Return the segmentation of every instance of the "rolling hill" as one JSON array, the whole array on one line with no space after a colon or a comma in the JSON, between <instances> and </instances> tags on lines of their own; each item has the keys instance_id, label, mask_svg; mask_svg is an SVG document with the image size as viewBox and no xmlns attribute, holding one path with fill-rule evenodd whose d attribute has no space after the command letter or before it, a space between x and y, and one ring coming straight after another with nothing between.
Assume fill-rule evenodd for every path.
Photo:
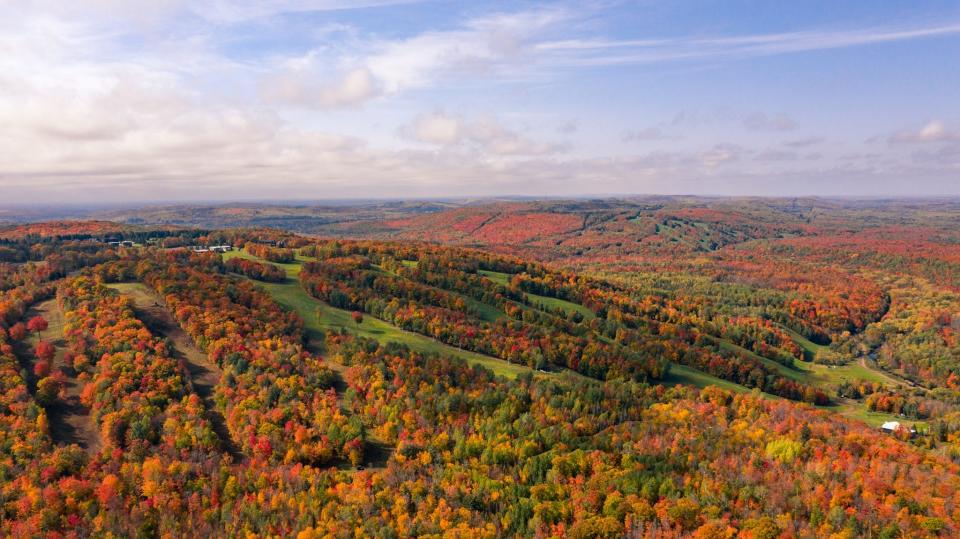
<instances>
[{"instance_id":1,"label":"rolling hill","mask_svg":"<svg viewBox=\"0 0 960 539\"><path fill-rule=\"evenodd\" d=\"M4 383L0 455L4 535L335 535L345 528L358 535L553 536L887 536L955 533L958 441L954 394L950 231L918 241L915 225L866 225L848 210L836 210L852 227L829 236L769 210L770 221L734 218L727 210L670 209L668 224L627 259L588 255L549 242L620 225L631 236L630 219L595 222L576 210L545 219L524 203L469 232L425 241L320 239L272 229L187 230L52 223L1 239L0 363ZM401 234L450 233L436 222L476 223L489 208L460 208L391 222ZM884 434L875 427L890 420L915 427ZM201 247L226 244L232 249L222 254ZM913 240L913 259L900 245ZM133 247L107 243L129 237Z\"/></svg>"}]
</instances>

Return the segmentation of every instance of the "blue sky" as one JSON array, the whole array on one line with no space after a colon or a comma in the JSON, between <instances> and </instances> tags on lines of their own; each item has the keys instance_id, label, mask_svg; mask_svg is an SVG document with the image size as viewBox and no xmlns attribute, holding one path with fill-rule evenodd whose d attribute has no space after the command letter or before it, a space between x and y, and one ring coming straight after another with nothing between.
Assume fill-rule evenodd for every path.
<instances>
[{"instance_id":1,"label":"blue sky","mask_svg":"<svg viewBox=\"0 0 960 539\"><path fill-rule=\"evenodd\" d=\"M0 1L0 200L14 202L93 202L523 195L686 194L775 195L960 195L960 2L814 2L678 1L506 2L294 0Z\"/></svg>"}]
</instances>

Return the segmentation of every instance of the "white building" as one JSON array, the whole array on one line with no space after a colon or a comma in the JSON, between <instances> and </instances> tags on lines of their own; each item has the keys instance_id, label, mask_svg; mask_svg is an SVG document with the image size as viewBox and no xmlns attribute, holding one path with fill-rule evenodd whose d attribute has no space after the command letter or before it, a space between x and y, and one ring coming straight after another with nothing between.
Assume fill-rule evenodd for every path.
<instances>
[{"instance_id":1,"label":"white building","mask_svg":"<svg viewBox=\"0 0 960 539\"><path fill-rule=\"evenodd\" d=\"M908 431L911 437L915 436L917 432L916 428L912 427L908 429L899 422L895 421L889 421L882 424L881 431L887 433L896 433L902 429Z\"/></svg>"},{"instance_id":2,"label":"white building","mask_svg":"<svg viewBox=\"0 0 960 539\"><path fill-rule=\"evenodd\" d=\"M896 421L889 421L882 424L881 430L885 432L891 433L895 432L901 428L901 424Z\"/></svg>"}]
</instances>

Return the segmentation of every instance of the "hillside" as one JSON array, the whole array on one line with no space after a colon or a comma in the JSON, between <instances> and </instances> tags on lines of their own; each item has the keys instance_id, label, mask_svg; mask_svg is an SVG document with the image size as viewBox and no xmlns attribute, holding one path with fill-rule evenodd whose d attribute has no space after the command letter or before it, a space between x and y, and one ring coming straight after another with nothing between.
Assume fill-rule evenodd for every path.
<instances>
[{"instance_id":1,"label":"hillside","mask_svg":"<svg viewBox=\"0 0 960 539\"><path fill-rule=\"evenodd\" d=\"M616 283L638 294L661 298L701 318L715 318L723 328L731 328L730 314L742 322L753 319L784 335L764 338L763 347L789 349L796 359L814 361L812 368L821 370L810 383L821 388L833 388L839 396L864 399L872 412L890 412L909 419L936 420L936 428L946 433L960 426L959 406L960 352L955 335L960 308L960 229L956 200L786 199L707 199L691 197L650 197L637 200L508 203L476 206L388 221L364 231L364 223L330 232L352 236L413 239L479 248L546 262L552 266ZM771 353L749 344L748 351L773 359ZM785 373L797 381L796 373Z\"/></svg>"},{"instance_id":2,"label":"hillside","mask_svg":"<svg viewBox=\"0 0 960 539\"><path fill-rule=\"evenodd\" d=\"M949 420L948 384L918 370L924 388L914 386L906 371L881 369L883 354L868 362L873 329L900 311L912 272L888 283L860 267L853 287L839 279L777 280L754 269L754 282L678 273L578 271L508 254L414 242L320 240L279 231L238 229L213 231L136 230L136 247L109 246L116 230L89 237L28 235L2 240L13 262L2 264L3 441L1 448L4 535L268 535L320 537L350 528L356 535L549 536L564 537L697 536L953 535L960 527L952 508L959 489L955 431ZM901 415L916 418L917 434L879 432L874 425ZM836 302L803 303L819 290L839 290ZM176 245L225 245L233 251L196 253ZM939 406L907 409L917 394ZM47 329L29 320L39 313L52 323Z\"/></svg>"},{"instance_id":3,"label":"hillside","mask_svg":"<svg viewBox=\"0 0 960 539\"><path fill-rule=\"evenodd\" d=\"M956 238L959 205L956 200L930 201L831 199L759 199L676 197L646 197L626 199L518 202L477 204L396 219L385 215L378 223L354 222L318 227L316 232L322 234L416 240L491 248L550 260L604 262L610 258L642 260L654 256L713 252L725 247L757 240L777 240L802 237L843 236L885 228L933 231L944 239Z\"/></svg>"}]
</instances>

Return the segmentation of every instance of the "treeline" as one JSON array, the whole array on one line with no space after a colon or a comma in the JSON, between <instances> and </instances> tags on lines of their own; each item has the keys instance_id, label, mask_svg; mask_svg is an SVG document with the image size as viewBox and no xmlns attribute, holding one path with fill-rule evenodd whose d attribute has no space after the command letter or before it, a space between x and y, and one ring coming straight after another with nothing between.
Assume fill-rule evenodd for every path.
<instances>
[{"instance_id":1,"label":"treeline","mask_svg":"<svg viewBox=\"0 0 960 539\"><path fill-rule=\"evenodd\" d=\"M90 376L81 394L81 403L91 410L92 419L99 428L101 439L108 448L122 450L135 455L146 455L151 445L163 444L171 450L191 452L214 452L219 449L218 441L204 415L197 396L192 393L188 376L180 362L171 356L166 341L153 335L135 315L129 299L87 277L78 277L64 284L58 294L58 301L65 314L65 336L69 350L69 365L78 372Z\"/></svg>"},{"instance_id":2,"label":"treeline","mask_svg":"<svg viewBox=\"0 0 960 539\"><path fill-rule=\"evenodd\" d=\"M540 369L550 365L574 370L595 378L603 379L627 376L640 380L660 379L667 373L668 365L663 358L646 357L620 346L600 340L595 334L572 335L555 326L547 328L521 319L502 319L490 322L481 320L478 313L458 294L378 271L371 267L369 259L355 255L305 264L301 271L301 282L308 293L336 307L362 310L407 330L427 335L448 344Z\"/></svg>"},{"instance_id":3,"label":"treeline","mask_svg":"<svg viewBox=\"0 0 960 539\"><path fill-rule=\"evenodd\" d=\"M278 263L289 263L295 261L295 251L291 249L272 247L267 245L255 243L247 243L244 248L249 254L259 257L271 262Z\"/></svg>"},{"instance_id":4,"label":"treeline","mask_svg":"<svg viewBox=\"0 0 960 539\"><path fill-rule=\"evenodd\" d=\"M662 293L654 295L603 281L557 272L548 272L536 277L526 274L513 275L510 282L512 286L531 293L575 302L589 307L606 320L594 323L600 330L613 337L622 326L656 332L662 327L686 327L697 333L725 340L792 368L794 360L805 359L803 351L791 337L764 314L738 314L734 308L725 313L722 300L708 303Z\"/></svg>"},{"instance_id":5,"label":"treeline","mask_svg":"<svg viewBox=\"0 0 960 539\"><path fill-rule=\"evenodd\" d=\"M31 245L26 248L34 256L41 257L37 263L29 263L21 265L7 264L0 264L0 291L5 291L0 298L0 325L8 327L20 320L31 305L39 301L53 296L55 291L54 282L79 269L111 260L115 260L118 256L113 251L106 249L101 245L86 246L81 249L75 249L69 245L62 245L58 248L45 243L42 249L34 249Z\"/></svg>"},{"instance_id":6,"label":"treeline","mask_svg":"<svg viewBox=\"0 0 960 539\"><path fill-rule=\"evenodd\" d=\"M246 454L273 462L327 464L342 459L357 462L363 458L364 428L357 420L341 414L333 388L334 375L322 359L303 350L302 322L295 313L283 311L268 295L247 282L232 280L217 273L221 259L215 255L198 256L184 251L170 251L141 258L136 264L110 265L100 268L99 273L107 279L133 278L146 284L159 293L182 327L224 372L216 391L232 436Z\"/></svg>"},{"instance_id":7,"label":"treeline","mask_svg":"<svg viewBox=\"0 0 960 539\"><path fill-rule=\"evenodd\" d=\"M707 320L689 305L666 297L650 295L638 297L629 289L595 279L550 270L535 264L520 264L508 258L465 250L439 247L344 241L321 243L306 250L319 260L304 264L300 279L309 294L340 308L364 311L409 331L425 334L448 344L540 369L548 365L570 369L601 380L627 375L639 379L656 379L665 375L669 361L684 364L725 379L793 399L824 405L830 401L825 391L793 381L762 362L736 350L736 344L789 367L804 354L797 344L773 322L757 317L714 314ZM570 301L585 306L598 316L588 321L577 313L547 312L534 305L527 293ZM506 287L482 275L481 270L498 271L507 269L530 271L512 275ZM489 306L507 315L490 320L478 305ZM712 338L729 340L730 346L719 346Z\"/></svg>"},{"instance_id":8,"label":"treeline","mask_svg":"<svg viewBox=\"0 0 960 539\"><path fill-rule=\"evenodd\" d=\"M27 383L20 363L14 352L13 341L3 323L0 321L0 490L3 494L3 504L0 508L0 525L9 518L12 512L8 505L10 501L17 500L24 491L17 483L31 471L31 464L43 458L52 452L53 446L49 430L49 421L46 411L36 403L28 390Z\"/></svg>"},{"instance_id":9,"label":"treeline","mask_svg":"<svg viewBox=\"0 0 960 539\"><path fill-rule=\"evenodd\" d=\"M272 264L266 264L251 260L240 258L232 258L225 261L225 267L226 271L240 274L259 281L270 282L283 282L286 278L286 271Z\"/></svg>"}]
</instances>

